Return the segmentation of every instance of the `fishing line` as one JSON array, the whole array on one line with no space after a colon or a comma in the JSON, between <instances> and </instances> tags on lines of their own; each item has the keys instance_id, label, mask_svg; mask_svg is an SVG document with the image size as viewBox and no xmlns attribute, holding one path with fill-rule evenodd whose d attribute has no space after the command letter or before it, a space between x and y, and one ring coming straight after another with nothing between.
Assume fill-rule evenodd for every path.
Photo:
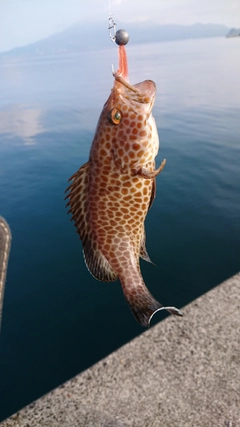
<instances>
[{"instance_id":1,"label":"fishing line","mask_svg":"<svg viewBox=\"0 0 240 427\"><path fill-rule=\"evenodd\" d=\"M108 0L108 4L109 14L109 19L112 15L111 8L111 0Z\"/></svg>"}]
</instances>

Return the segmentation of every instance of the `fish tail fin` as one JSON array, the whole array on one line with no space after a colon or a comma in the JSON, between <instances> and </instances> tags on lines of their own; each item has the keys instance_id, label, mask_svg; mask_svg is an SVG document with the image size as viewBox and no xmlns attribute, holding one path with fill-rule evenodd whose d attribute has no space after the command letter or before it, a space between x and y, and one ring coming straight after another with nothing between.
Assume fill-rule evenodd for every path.
<instances>
[{"instance_id":1,"label":"fish tail fin","mask_svg":"<svg viewBox=\"0 0 240 427\"><path fill-rule=\"evenodd\" d=\"M179 316L183 316L182 312L178 309L172 306L164 306L155 299L149 291L145 285L141 276L139 272L138 278L135 275L135 281L133 277L129 278L125 277L121 278L121 276L119 277L121 282L125 298L134 316L139 323L144 327L149 327L151 320L155 313L161 310L166 310L172 314Z\"/></svg>"}]
</instances>

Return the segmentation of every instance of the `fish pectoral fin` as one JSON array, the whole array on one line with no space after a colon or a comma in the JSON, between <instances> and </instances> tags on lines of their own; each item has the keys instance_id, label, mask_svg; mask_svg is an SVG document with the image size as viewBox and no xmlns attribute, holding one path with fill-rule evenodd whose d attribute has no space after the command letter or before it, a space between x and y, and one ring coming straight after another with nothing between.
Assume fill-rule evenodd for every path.
<instances>
[{"instance_id":1,"label":"fish pectoral fin","mask_svg":"<svg viewBox=\"0 0 240 427\"><path fill-rule=\"evenodd\" d=\"M150 179L154 178L158 175L160 174L160 173L163 169L166 163L166 159L164 159L158 169L151 171L147 170L146 168L142 167L139 169L138 170L134 169L132 171L132 175L135 176L139 176L145 179Z\"/></svg>"},{"instance_id":2,"label":"fish pectoral fin","mask_svg":"<svg viewBox=\"0 0 240 427\"><path fill-rule=\"evenodd\" d=\"M87 239L83 244L83 253L85 262L88 269L91 274L97 279L101 281L107 282L111 282L117 280L118 276L114 271L106 258L97 247L97 244L92 241Z\"/></svg>"},{"instance_id":3,"label":"fish pectoral fin","mask_svg":"<svg viewBox=\"0 0 240 427\"><path fill-rule=\"evenodd\" d=\"M77 229L77 232L83 242L86 237L89 231L88 216L88 191L89 169L89 163L87 162L68 180L72 182L66 190L68 193L64 200L69 199L69 200L66 206L69 206L70 208L68 212L72 214L71 220L73 220Z\"/></svg>"},{"instance_id":4,"label":"fish pectoral fin","mask_svg":"<svg viewBox=\"0 0 240 427\"><path fill-rule=\"evenodd\" d=\"M145 227L143 230L141 245L140 250L140 257L144 260L150 263L155 266L155 265L151 260L148 254L146 247L146 238Z\"/></svg>"}]
</instances>

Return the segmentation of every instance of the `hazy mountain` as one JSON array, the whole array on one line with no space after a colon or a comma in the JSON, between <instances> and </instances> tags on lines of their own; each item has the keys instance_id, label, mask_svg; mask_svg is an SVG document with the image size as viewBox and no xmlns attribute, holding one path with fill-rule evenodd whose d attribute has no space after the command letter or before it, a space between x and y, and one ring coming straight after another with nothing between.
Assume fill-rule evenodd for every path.
<instances>
[{"instance_id":1,"label":"hazy mountain","mask_svg":"<svg viewBox=\"0 0 240 427\"><path fill-rule=\"evenodd\" d=\"M226 37L233 37L240 36L240 29L233 28L227 33Z\"/></svg>"},{"instance_id":2,"label":"hazy mountain","mask_svg":"<svg viewBox=\"0 0 240 427\"><path fill-rule=\"evenodd\" d=\"M109 38L107 25L93 25L89 26L89 24L76 23L62 32L57 33L47 38L26 46L13 49L7 52L2 53L0 56L9 56L47 55L52 53L71 52L86 50L94 48L109 47ZM143 43L165 41L192 38L201 38L225 36L230 29L224 25L208 24L202 24L198 23L190 26L176 25L158 25L151 22L145 22L143 23L134 23L126 25L126 30L129 32L131 44L136 43ZM117 29L124 28L122 24L118 22Z\"/></svg>"}]
</instances>

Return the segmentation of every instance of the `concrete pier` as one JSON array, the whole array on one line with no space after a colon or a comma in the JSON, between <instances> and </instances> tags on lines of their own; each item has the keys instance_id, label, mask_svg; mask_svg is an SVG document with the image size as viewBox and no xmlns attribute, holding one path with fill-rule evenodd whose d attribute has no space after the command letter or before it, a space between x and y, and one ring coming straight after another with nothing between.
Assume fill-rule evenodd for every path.
<instances>
[{"instance_id":1,"label":"concrete pier","mask_svg":"<svg viewBox=\"0 0 240 427\"><path fill-rule=\"evenodd\" d=\"M74 378L25 408L0 424L1 427L152 427L240 427L240 273L231 278L183 308L184 318L178 318L171 316L145 332L140 336Z\"/></svg>"},{"instance_id":2,"label":"concrete pier","mask_svg":"<svg viewBox=\"0 0 240 427\"><path fill-rule=\"evenodd\" d=\"M0 216L0 333L1 331L1 326L2 308L4 296L4 290L7 271L8 259L10 250L11 240L11 232L9 227L5 219Z\"/></svg>"}]
</instances>

